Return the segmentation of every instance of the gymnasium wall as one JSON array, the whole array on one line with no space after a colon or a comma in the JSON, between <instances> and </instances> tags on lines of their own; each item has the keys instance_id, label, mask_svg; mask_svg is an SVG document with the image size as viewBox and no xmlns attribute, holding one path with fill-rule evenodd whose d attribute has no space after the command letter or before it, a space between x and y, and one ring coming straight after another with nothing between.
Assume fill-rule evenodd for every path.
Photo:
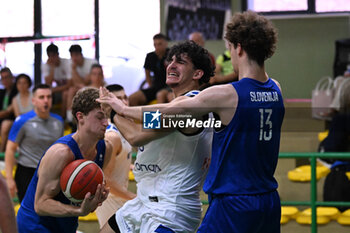
<instances>
[{"instance_id":1,"label":"gymnasium wall","mask_svg":"<svg viewBox=\"0 0 350 233\"><path fill-rule=\"evenodd\" d=\"M320 77L327 76L332 76L335 51L335 40L339 39L350 38L350 14L341 14L343 15L317 16L307 16L303 15L282 17L270 17L277 28L279 33L277 48L275 55L266 63L266 69L270 77L276 78L281 84L285 98L311 98L311 91ZM223 41L206 41L206 48L216 56L225 50L225 46ZM232 0L232 7L233 11L237 11L240 7L241 0ZM165 20L164 11L162 8L161 13L161 23L162 31L165 32ZM164 9L164 3L160 6Z\"/></svg>"}]
</instances>

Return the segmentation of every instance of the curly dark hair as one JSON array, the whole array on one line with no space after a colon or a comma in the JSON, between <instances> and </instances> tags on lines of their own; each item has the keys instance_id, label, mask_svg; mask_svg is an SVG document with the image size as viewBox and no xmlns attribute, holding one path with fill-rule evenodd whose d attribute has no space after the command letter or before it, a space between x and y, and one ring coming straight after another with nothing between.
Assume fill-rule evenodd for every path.
<instances>
[{"instance_id":1,"label":"curly dark hair","mask_svg":"<svg viewBox=\"0 0 350 233\"><path fill-rule=\"evenodd\" d=\"M277 31L270 21L264 17L252 11L246 11L246 12L234 14L230 22L226 25L226 29L225 38L229 42L233 44L236 49L238 42L242 48L248 55L251 60L255 60L261 67L263 65L265 60L270 57L274 54L276 48L277 38Z\"/></svg>"},{"instance_id":2,"label":"curly dark hair","mask_svg":"<svg viewBox=\"0 0 350 233\"><path fill-rule=\"evenodd\" d=\"M214 76L215 65L212 64L208 51L202 47L198 45L192 41L184 41L186 42L179 43L173 46L170 50L167 57L167 61L171 61L173 56L180 59L180 56L184 54L188 57L189 57L193 64L195 69L198 69L203 70L204 73L199 82L200 85L204 83L208 83L210 78L210 77Z\"/></svg>"},{"instance_id":3,"label":"curly dark hair","mask_svg":"<svg viewBox=\"0 0 350 233\"><path fill-rule=\"evenodd\" d=\"M76 114L77 112L81 112L85 115L86 115L93 110L101 107L101 104L96 101L97 98L99 98L99 90L96 88L87 87L82 89L77 92L73 99L72 104L72 113L76 121Z\"/></svg>"}]
</instances>

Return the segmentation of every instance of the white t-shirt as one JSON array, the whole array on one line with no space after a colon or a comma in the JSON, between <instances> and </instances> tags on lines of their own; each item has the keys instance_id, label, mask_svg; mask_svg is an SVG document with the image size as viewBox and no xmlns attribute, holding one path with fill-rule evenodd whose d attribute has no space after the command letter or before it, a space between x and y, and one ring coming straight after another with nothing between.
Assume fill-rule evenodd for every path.
<instances>
[{"instance_id":1,"label":"white t-shirt","mask_svg":"<svg viewBox=\"0 0 350 233\"><path fill-rule=\"evenodd\" d=\"M90 72L92 64L93 65L99 63L94 59L88 58L84 58L84 62L82 66L77 66L76 69L78 74L84 79L85 79ZM69 71L69 75L71 76L72 62L70 59Z\"/></svg>"},{"instance_id":2,"label":"white t-shirt","mask_svg":"<svg viewBox=\"0 0 350 233\"><path fill-rule=\"evenodd\" d=\"M60 62L59 66L54 68L54 81L59 85L71 78L70 71L71 67L70 69L71 64L69 59L60 58ZM42 74L44 78L49 75L50 71L50 66L46 63L42 65Z\"/></svg>"}]
</instances>

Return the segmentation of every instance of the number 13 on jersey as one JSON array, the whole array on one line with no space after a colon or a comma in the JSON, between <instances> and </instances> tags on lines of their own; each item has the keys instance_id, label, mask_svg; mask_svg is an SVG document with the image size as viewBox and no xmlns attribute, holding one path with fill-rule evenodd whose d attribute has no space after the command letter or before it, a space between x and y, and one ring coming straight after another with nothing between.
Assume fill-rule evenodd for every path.
<instances>
[{"instance_id":1,"label":"number 13 on jersey","mask_svg":"<svg viewBox=\"0 0 350 233\"><path fill-rule=\"evenodd\" d=\"M271 122L272 109L264 109L260 108L259 110L260 116L260 128L259 137L259 141L270 141L272 137L272 120Z\"/></svg>"}]
</instances>

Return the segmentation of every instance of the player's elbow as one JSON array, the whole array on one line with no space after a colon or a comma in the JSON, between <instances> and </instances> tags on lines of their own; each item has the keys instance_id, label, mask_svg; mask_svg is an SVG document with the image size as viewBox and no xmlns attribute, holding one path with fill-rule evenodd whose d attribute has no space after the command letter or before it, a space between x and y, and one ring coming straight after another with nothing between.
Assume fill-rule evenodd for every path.
<instances>
[{"instance_id":1,"label":"player's elbow","mask_svg":"<svg viewBox=\"0 0 350 233\"><path fill-rule=\"evenodd\" d=\"M45 216L47 215L43 208L41 208L45 205L43 205L39 202L35 200L34 205L34 209L36 213L40 216Z\"/></svg>"}]
</instances>

